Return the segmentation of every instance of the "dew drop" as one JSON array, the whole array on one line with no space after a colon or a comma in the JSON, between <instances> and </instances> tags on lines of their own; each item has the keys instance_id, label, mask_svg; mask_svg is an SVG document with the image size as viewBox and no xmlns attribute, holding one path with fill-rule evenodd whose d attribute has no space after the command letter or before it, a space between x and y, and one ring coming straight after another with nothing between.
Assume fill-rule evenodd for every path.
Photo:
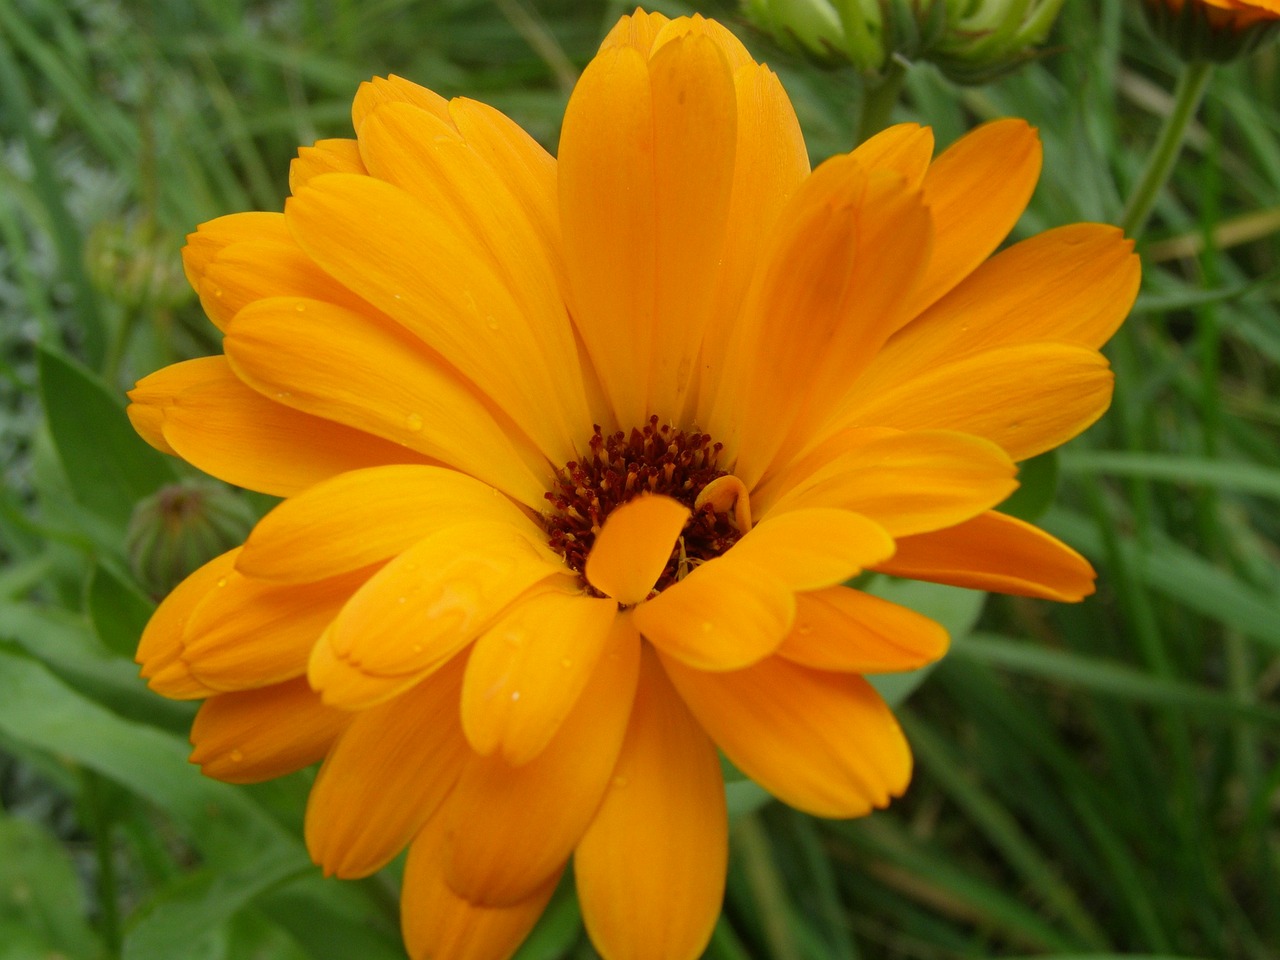
<instances>
[{"instance_id":1,"label":"dew drop","mask_svg":"<svg viewBox=\"0 0 1280 960\"><path fill-rule=\"evenodd\" d=\"M703 621L700 625L700 629L703 634L709 634L713 632L714 626L710 621Z\"/></svg>"},{"instance_id":2,"label":"dew drop","mask_svg":"<svg viewBox=\"0 0 1280 960\"><path fill-rule=\"evenodd\" d=\"M517 702L520 698L521 695L519 691L513 691L510 696L511 702Z\"/></svg>"},{"instance_id":3,"label":"dew drop","mask_svg":"<svg viewBox=\"0 0 1280 960\"><path fill-rule=\"evenodd\" d=\"M487 325L490 330L496 330L499 328L499 324L498 320L491 315L487 317Z\"/></svg>"},{"instance_id":4,"label":"dew drop","mask_svg":"<svg viewBox=\"0 0 1280 960\"><path fill-rule=\"evenodd\" d=\"M397 602L400 604L406 603L407 599L404 595L397 598Z\"/></svg>"},{"instance_id":5,"label":"dew drop","mask_svg":"<svg viewBox=\"0 0 1280 960\"><path fill-rule=\"evenodd\" d=\"M214 290L214 296L216 299L220 299L224 297L224 292L223 288L219 287Z\"/></svg>"},{"instance_id":6,"label":"dew drop","mask_svg":"<svg viewBox=\"0 0 1280 960\"><path fill-rule=\"evenodd\" d=\"M421 644L416 643L411 646L412 652L416 655L422 653L423 649Z\"/></svg>"},{"instance_id":7,"label":"dew drop","mask_svg":"<svg viewBox=\"0 0 1280 960\"><path fill-rule=\"evenodd\" d=\"M300 302L295 305L296 312L302 313L306 311L306 305Z\"/></svg>"},{"instance_id":8,"label":"dew drop","mask_svg":"<svg viewBox=\"0 0 1280 960\"><path fill-rule=\"evenodd\" d=\"M628 787L629 781L627 777L619 775L613 778L612 783L615 788L622 789Z\"/></svg>"},{"instance_id":9,"label":"dew drop","mask_svg":"<svg viewBox=\"0 0 1280 960\"><path fill-rule=\"evenodd\" d=\"M229 759L233 762L238 763L243 761L244 756L241 750L237 749L233 749L229 754Z\"/></svg>"},{"instance_id":10,"label":"dew drop","mask_svg":"<svg viewBox=\"0 0 1280 960\"><path fill-rule=\"evenodd\" d=\"M416 433L422 431L424 422L421 415L415 412L407 415L406 420L406 425L409 430Z\"/></svg>"},{"instance_id":11,"label":"dew drop","mask_svg":"<svg viewBox=\"0 0 1280 960\"><path fill-rule=\"evenodd\" d=\"M573 665L573 661L569 658L561 659L561 664L562 668L566 669L571 669Z\"/></svg>"},{"instance_id":12,"label":"dew drop","mask_svg":"<svg viewBox=\"0 0 1280 960\"><path fill-rule=\"evenodd\" d=\"M217 582L217 586L221 588L226 586L228 582L228 577L221 577Z\"/></svg>"},{"instance_id":13,"label":"dew drop","mask_svg":"<svg viewBox=\"0 0 1280 960\"><path fill-rule=\"evenodd\" d=\"M807 635L812 633L813 628L811 624L807 623L801 623L797 625L797 632L802 635Z\"/></svg>"}]
</instances>

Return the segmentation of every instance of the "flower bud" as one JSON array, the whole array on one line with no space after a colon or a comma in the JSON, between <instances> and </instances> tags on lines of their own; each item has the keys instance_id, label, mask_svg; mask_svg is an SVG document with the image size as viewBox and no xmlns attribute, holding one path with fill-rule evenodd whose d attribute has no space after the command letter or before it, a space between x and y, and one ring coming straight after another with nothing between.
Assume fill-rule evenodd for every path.
<instances>
[{"instance_id":1,"label":"flower bud","mask_svg":"<svg viewBox=\"0 0 1280 960\"><path fill-rule=\"evenodd\" d=\"M1143 6L1154 32L1186 61L1226 62L1247 54L1280 33L1280 0L1143 0Z\"/></svg>"},{"instance_id":2,"label":"flower bud","mask_svg":"<svg viewBox=\"0 0 1280 960\"><path fill-rule=\"evenodd\" d=\"M190 290L174 252L182 245L178 238L163 234L150 219L130 222L115 220L99 224L88 236L86 255L90 275L95 287L116 302L132 310L173 308L190 297Z\"/></svg>"},{"instance_id":3,"label":"flower bud","mask_svg":"<svg viewBox=\"0 0 1280 960\"><path fill-rule=\"evenodd\" d=\"M135 506L125 537L125 547L133 572L143 586L156 596L166 593L206 562L242 542L254 524L253 513L243 499L224 486L201 481L185 481L164 487Z\"/></svg>"}]
</instances>

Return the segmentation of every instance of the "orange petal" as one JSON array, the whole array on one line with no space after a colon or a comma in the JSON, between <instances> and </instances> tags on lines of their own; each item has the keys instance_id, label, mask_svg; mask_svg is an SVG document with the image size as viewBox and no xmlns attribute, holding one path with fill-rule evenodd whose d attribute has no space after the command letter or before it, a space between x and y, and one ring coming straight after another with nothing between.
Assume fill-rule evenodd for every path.
<instances>
[{"instance_id":1,"label":"orange petal","mask_svg":"<svg viewBox=\"0 0 1280 960\"><path fill-rule=\"evenodd\" d=\"M795 612L794 592L768 571L733 555L734 547L730 553L697 566L684 578L633 610L634 622L644 637L664 651L700 669L733 670L757 661L774 651L791 626Z\"/></svg>"},{"instance_id":2,"label":"orange petal","mask_svg":"<svg viewBox=\"0 0 1280 960\"><path fill-rule=\"evenodd\" d=\"M843 509L813 508L776 513L762 520L730 550L726 557L747 562L767 572L791 591L804 591L817 589L847 580L865 568L890 556L894 549L893 541L880 526L867 518Z\"/></svg>"},{"instance_id":3,"label":"orange petal","mask_svg":"<svg viewBox=\"0 0 1280 960\"><path fill-rule=\"evenodd\" d=\"M875 392L859 386L839 419L846 424L889 427L907 431L935 429L960 431L983 437L1001 446L1014 461L1021 461L1059 445L1081 433L1105 411L1110 401L1114 379L1105 359L1094 350L1065 344L1043 343L999 347L930 368L910 379Z\"/></svg>"},{"instance_id":4,"label":"orange petal","mask_svg":"<svg viewBox=\"0 0 1280 960\"><path fill-rule=\"evenodd\" d=\"M153 690L173 699L196 699L218 693L193 677L182 658L182 637L189 619L200 602L232 572L241 548L236 548L209 561L178 584L160 604L150 618L141 636L135 660L141 665L141 675Z\"/></svg>"},{"instance_id":5,"label":"orange petal","mask_svg":"<svg viewBox=\"0 0 1280 960\"><path fill-rule=\"evenodd\" d=\"M949 640L947 632L941 625L909 609L860 591L838 586L797 596L797 611L794 626L777 650L778 655L803 665L823 670L857 673L899 672L913 670L939 659L946 653Z\"/></svg>"},{"instance_id":6,"label":"orange petal","mask_svg":"<svg viewBox=\"0 0 1280 960\"><path fill-rule=\"evenodd\" d=\"M350 597L372 574L367 569L310 584L283 584L253 580L234 570L219 580L189 617L183 637L183 658L194 676L215 689L237 690L274 684L305 674L310 650Z\"/></svg>"},{"instance_id":7,"label":"orange petal","mask_svg":"<svg viewBox=\"0 0 1280 960\"><path fill-rule=\"evenodd\" d=\"M176 396L189 387L220 376L226 368L225 359L219 355L193 359L170 365L143 378L127 394L130 400L126 412L133 427L146 442L159 451L174 456L178 455L163 436L164 411Z\"/></svg>"},{"instance_id":8,"label":"orange petal","mask_svg":"<svg viewBox=\"0 0 1280 960\"><path fill-rule=\"evenodd\" d=\"M204 701L192 725L191 740L195 748L189 759L207 776L232 783L256 783L296 771L322 759L351 718L351 714L323 706L302 677L282 683L253 690L219 694Z\"/></svg>"},{"instance_id":9,"label":"orange petal","mask_svg":"<svg viewBox=\"0 0 1280 960\"><path fill-rule=\"evenodd\" d=\"M1140 282L1140 261L1120 229L1106 225L1081 223L1050 230L1008 248L977 268L967 279L892 338L866 375L870 382L863 389L875 389L895 383L935 366L979 351L1010 344L1054 341L1098 348L1109 338L1132 307Z\"/></svg>"},{"instance_id":10,"label":"orange petal","mask_svg":"<svg viewBox=\"0 0 1280 960\"><path fill-rule=\"evenodd\" d=\"M875 521L894 538L954 525L1002 502L1017 486L1015 466L1003 450L991 442L968 434L943 431L919 431L883 436L872 430L844 432L821 446L769 487L769 493L758 497L755 507L763 512L816 507L828 507L854 511Z\"/></svg>"},{"instance_id":11,"label":"orange petal","mask_svg":"<svg viewBox=\"0 0 1280 960\"><path fill-rule=\"evenodd\" d=\"M596 589L624 605L633 605L647 598L669 560L678 537L690 515L688 507L666 496L643 495L622 505L610 513L595 539L585 565L585 577Z\"/></svg>"},{"instance_id":12,"label":"orange petal","mask_svg":"<svg viewBox=\"0 0 1280 960\"><path fill-rule=\"evenodd\" d=\"M353 127L358 133L362 128L364 120L379 106L386 103L407 103L447 120L449 116L449 101L428 89L396 75L385 77L376 77L361 84L353 101L352 114Z\"/></svg>"},{"instance_id":13,"label":"orange petal","mask_svg":"<svg viewBox=\"0 0 1280 960\"><path fill-rule=\"evenodd\" d=\"M672 682L700 724L740 770L784 802L805 812L824 817L854 817L883 806L904 791L911 774L911 754L893 714L870 685L859 676L814 670L775 656L746 669L729 673L709 673L690 668L666 655L661 660Z\"/></svg>"},{"instance_id":14,"label":"orange petal","mask_svg":"<svg viewBox=\"0 0 1280 960\"><path fill-rule=\"evenodd\" d=\"M647 650L626 738L606 796L575 852L575 877L586 926L595 947L611 960L692 960L703 953L720 911L727 866L727 818L722 780L715 748L677 696L651 652Z\"/></svg>"},{"instance_id":15,"label":"orange petal","mask_svg":"<svg viewBox=\"0 0 1280 960\"><path fill-rule=\"evenodd\" d=\"M445 810L448 843L446 877L451 888L470 902L497 905L516 903L532 895L561 869L593 816L608 783L625 734L638 675L640 642L635 630L620 626L579 699L555 736L537 756L522 766L512 767L501 756L472 757Z\"/></svg>"},{"instance_id":16,"label":"orange petal","mask_svg":"<svg viewBox=\"0 0 1280 960\"><path fill-rule=\"evenodd\" d=\"M460 522L483 520L526 525L526 529L537 531L517 506L490 486L457 471L435 466L401 465L343 473L277 505L251 532L236 567L250 577L288 583L310 583L354 571L389 559L436 532Z\"/></svg>"},{"instance_id":17,"label":"orange petal","mask_svg":"<svg viewBox=\"0 0 1280 960\"><path fill-rule=\"evenodd\" d=\"M462 692L462 724L473 749L486 756L498 751L510 765L518 766L531 760L547 745L577 701L609 644L618 615L615 601L584 596L575 583L535 588L501 615L476 642L470 654Z\"/></svg>"},{"instance_id":18,"label":"orange petal","mask_svg":"<svg viewBox=\"0 0 1280 960\"><path fill-rule=\"evenodd\" d=\"M576 352L563 311L548 305L549 267L533 268L534 279L520 285L535 287L541 279L543 312L530 312L527 300L515 297L490 253L477 239L460 231L448 213L422 202L406 191L375 177L333 174L317 178L286 203L286 218L301 247L324 270L426 344L516 422L551 461L562 464L573 457L573 443L589 434L590 422L580 388ZM394 149L384 112L402 121L411 108L383 108L364 121L373 134L381 128L384 151L402 159L405 151ZM468 206L480 206L484 182L477 183L484 164L471 171ZM468 174L455 156L443 161L461 178ZM514 263L507 266L523 278L529 274ZM504 261L511 259L507 238L501 251ZM373 156L366 151L366 162L373 166Z\"/></svg>"},{"instance_id":19,"label":"orange petal","mask_svg":"<svg viewBox=\"0 0 1280 960\"><path fill-rule=\"evenodd\" d=\"M899 540L897 554L890 560L877 565L877 570L897 576L950 584L968 588L1072 602L1094 593L1095 573L1087 561L1067 545L1030 524L1004 514L989 512L950 528Z\"/></svg>"},{"instance_id":20,"label":"orange petal","mask_svg":"<svg viewBox=\"0 0 1280 960\"><path fill-rule=\"evenodd\" d=\"M671 21L666 15L655 12L647 12L638 8L631 14L623 15L604 38L599 49L600 52L618 47L631 47L647 59L655 39L662 28Z\"/></svg>"},{"instance_id":21,"label":"orange petal","mask_svg":"<svg viewBox=\"0 0 1280 960\"><path fill-rule=\"evenodd\" d=\"M343 172L361 174L367 173L355 139L321 139L310 147L300 147L296 158L291 162L289 172L289 188L294 194L313 178L325 173Z\"/></svg>"},{"instance_id":22,"label":"orange petal","mask_svg":"<svg viewBox=\"0 0 1280 960\"><path fill-rule=\"evenodd\" d=\"M390 702L356 714L326 759L311 791L306 813L305 833L309 853L327 874L348 878L368 875L383 866L407 844L450 793L470 752L458 722L457 702L463 664L461 658Z\"/></svg>"},{"instance_id":23,"label":"orange petal","mask_svg":"<svg viewBox=\"0 0 1280 960\"><path fill-rule=\"evenodd\" d=\"M559 878L557 873L528 898L507 906L493 907L473 904L460 897L449 888L443 876L444 816L435 816L411 844L405 868L401 897L401 923L406 947L411 960L433 960L438 957L453 960L505 960L514 953L541 915L556 888Z\"/></svg>"},{"instance_id":24,"label":"orange petal","mask_svg":"<svg viewBox=\"0 0 1280 960\"><path fill-rule=\"evenodd\" d=\"M728 391L711 427L731 453L738 452L735 473L751 488L761 477L807 403L807 418L822 420L849 383L868 364L885 340L910 317L905 309L922 272L931 242L930 215L920 196L894 171L866 172L854 158L845 155L822 164L800 188L783 214L745 304L730 369L741 369L737 391ZM719 432L720 421L730 426L731 434L723 440Z\"/></svg>"},{"instance_id":25,"label":"orange petal","mask_svg":"<svg viewBox=\"0 0 1280 960\"><path fill-rule=\"evenodd\" d=\"M980 126L953 144L929 167L923 182L924 197L932 216L935 231L932 255L922 285L915 296L913 314L933 303L983 262L1008 234L1024 210L1038 180L1043 156L1037 132L1021 119L1003 119Z\"/></svg>"},{"instance_id":26,"label":"orange petal","mask_svg":"<svg viewBox=\"0 0 1280 960\"><path fill-rule=\"evenodd\" d=\"M244 384L221 356L162 369L141 381L130 395L136 405L159 409L164 442L178 455L207 473L234 485L276 496L288 496L346 471L386 464L425 461L423 455L362 432L273 402Z\"/></svg>"},{"instance_id":27,"label":"orange petal","mask_svg":"<svg viewBox=\"0 0 1280 960\"><path fill-rule=\"evenodd\" d=\"M851 154L863 168L869 171L881 169L897 172L911 188L920 187L931 162L934 146L934 138L931 128L913 123L904 123L889 127L862 142Z\"/></svg>"},{"instance_id":28,"label":"orange petal","mask_svg":"<svg viewBox=\"0 0 1280 960\"><path fill-rule=\"evenodd\" d=\"M438 668L478 636L505 607L535 583L565 571L557 556L548 551L541 537L511 524L480 521L447 526L404 551L379 571L348 600L316 647L307 675L326 703L348 709L362 709L392 696Z\"/></svg>"},{"instance_id":29,"label":"orange petal","mask_svg":"<svg viewBox=\"0 0 1280 960\"><path fill-rule=\"evenodd\" d=\"M254 211L227 215L201 224L194 233L187 236L187 243L181 252L185 274L193 289L199 290L199 282L207 265L229 244L246 241L276 241L283 244L293 243L282 213Z\"/></svg>"},{"instance_id":30,"label":"orange petal","mask_svg":"<svg viewBox=\"0 0 1280 960\"><path fill-rule=\"evenodd\" d=\"M276 298L255 302L240 312L230 328L223 347L237 375L256 390L292 408L367 432L477 476L540 510L546 489L540 478L546 464L531 447L520 445L517 432L505 430L476 394L414 338L394 325L324 302L291 298Z\"/></svg>"}]
</instances>

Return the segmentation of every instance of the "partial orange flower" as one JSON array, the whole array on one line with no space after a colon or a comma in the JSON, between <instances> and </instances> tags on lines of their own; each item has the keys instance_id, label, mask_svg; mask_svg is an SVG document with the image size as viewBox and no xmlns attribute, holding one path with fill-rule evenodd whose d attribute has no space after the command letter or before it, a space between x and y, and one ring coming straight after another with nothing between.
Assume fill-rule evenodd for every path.
<instances>
[{"instance_id":1,"label":"partial orange flower","mask_svg":"<svg viewBox=\"0 0 1280 960\"><path fill-rule=\"evenodd\" d=\"M1144 7L1155 32L1187 60L1229 61L1253 50L1280 31L1280 0L1144 0Z\"/></svg>"},{"instance_id":2,"label":"partial orange flower","mask_svg":"<svg viewBox=\"0 0 1280 960\"><path fill-rule=\"evenodd\" d=\"M410 847L403 889L404 936L412 957L507 957L529 931L571 858L586 926L603 957L679 960L700 954L720 911L727 857L726 807L717 750L786 803L824 817L854 817L885 805L908 785L911 754L893 715L862 675L918 668L945 653L946 631L918 614L842 584L864 570L1070 602L1092 592L1093 570L1075 551L1030 525L993 510L1016 487L1015 464L1076 436L1107 409L1113 378L1099 351L1135 298L1139 267L1116 228L1078 223L994 252L1020 216L1041 168L1037 135L1017 119L983 126L934 159L930 130L900 125L811 172L795 114L776 77L716 22L638 13L619 22L585 71L569 103L557 161L497 110L466 99L447 100L397 77L363 84L354 101L355 140L321 140L294 161L286 212L232 214L201 226L184 252L188 276L224 337L224 354L176 364L143 379L131 394L133 424L155 446L231 483L285 498L246 540L181 583L157 610L138 648L144 674L163 695L204 700L191 735L204 773L236 783L271 778L323 759L306 814L310 853L331 875L363 877Z\"/></svg>"}]
</instances>

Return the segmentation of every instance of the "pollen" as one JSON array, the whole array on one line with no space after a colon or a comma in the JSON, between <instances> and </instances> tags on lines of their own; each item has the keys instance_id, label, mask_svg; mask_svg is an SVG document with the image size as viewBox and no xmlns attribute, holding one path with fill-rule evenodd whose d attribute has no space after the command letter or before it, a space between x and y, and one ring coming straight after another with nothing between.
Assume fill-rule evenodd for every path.
<instances>
[{"instance_id":1,"label":"pollen","mask_svg":"<svg viewBox=\"0 0 1280 960\"><path fill-rule=\"evenodd\" d=\"M749 514L744 502L738 509L728 509L723 496L699 497L709 486L718 491L726 485L720 478L733 478L719 463L723 445L703 433L663 425L655 414L642 427L605 434L597 424L588 445L588 454L579 461L570 461L556 472L552 490L545 494L551 509L542 516L550 545L577 574L588 592L599 595L587 582L584 573L587 556L604 521L615 508L644 493L661 494L675 499L690 508L691 514L654 589L659 591L681 579L697 565L724 553L744 534Z\"/></svg>"}]
</instances>

